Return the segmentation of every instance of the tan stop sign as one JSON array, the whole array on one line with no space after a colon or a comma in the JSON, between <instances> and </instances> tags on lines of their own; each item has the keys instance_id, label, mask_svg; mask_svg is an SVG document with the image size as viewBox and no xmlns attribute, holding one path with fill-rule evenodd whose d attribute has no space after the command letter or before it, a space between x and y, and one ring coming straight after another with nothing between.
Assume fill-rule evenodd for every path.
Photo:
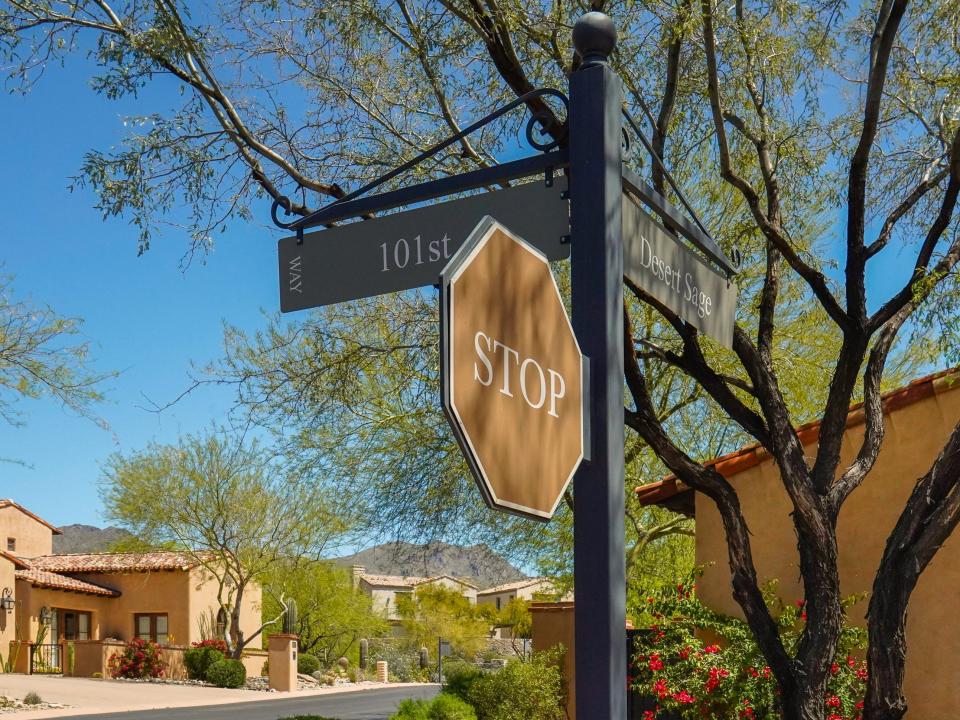
<instances>
[{"instance_id":1,"label":"tan stop sign","mask_svg":"<svg viewBox=\"0 0 960 720\"><path fill-rule=\"evenodd\" d=\"M583 455L582 356L546 257L492 218L486 215L441 274L443 394L445 410L483 495L491 507L544 520L550 520Z\"/></svg>"}]
</instances>

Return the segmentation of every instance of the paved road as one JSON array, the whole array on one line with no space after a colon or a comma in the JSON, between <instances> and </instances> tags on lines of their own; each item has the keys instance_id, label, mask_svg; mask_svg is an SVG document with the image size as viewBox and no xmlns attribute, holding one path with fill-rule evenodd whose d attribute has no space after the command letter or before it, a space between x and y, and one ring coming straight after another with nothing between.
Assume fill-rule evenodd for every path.
<instances>
[{"instance_id":1,"label":"paved road","mask_svg":"<svg viewBox=\"0 0 960 720\"><path fill-rule=\"evenodd\" d=\"M386 720L402 700L409 697L420 698L430 698L438 693L438 687L414 687L390 688L350 693L333 694L276 700L215 705L199 707L176 708L91 715L75 716L79 720L274 720L299 715L317 715L335 720Z\"/></svg>"}]
</instances>

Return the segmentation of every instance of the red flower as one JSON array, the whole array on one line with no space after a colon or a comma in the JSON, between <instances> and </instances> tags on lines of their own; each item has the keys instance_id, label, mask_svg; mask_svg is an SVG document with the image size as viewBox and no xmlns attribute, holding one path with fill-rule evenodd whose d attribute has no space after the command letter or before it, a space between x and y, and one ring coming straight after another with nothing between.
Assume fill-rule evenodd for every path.
<instances>
[{"instance_id":1,"label":"red flower","mask_svg":"<svg viewBox=\"0 0 960 720\"><path fill-rule=\"evenodd\" d=\"M841 703L840 698L834 695L827 698L826 701L826 706L833 708L841 708Z\"/></svg>"},{"instance_id":2,"label":"red flower","mask_svg":"<svg viewBox=\"0 0 960 720\"><path fill-rule=\"evenodd\" d=\"M850 668L854 668L856 665L856 660L853 656L848 656L847 659L847 663Z\"/></svg>"},{"instance_id":3,"label":"red flower","mask_svg":"<svg viewBox=\"0 0 960 720\"><path fill-rule=\"evenodd\" d=\"M855 706L856 711L857 710L862 710L864 707L864 701L862 700L858 702L857 702Z\"/></svg>"},{"instance_id":4,"label":"red flower","mask_svg":"<svg viewBox=\"0 0 960 720\"><path fill-rule=\"evenodd\" d=\"M682 690L672 695L673 699L680 703L687 704L694 703L696 699L685 690Z\"/></svg>"},{"instance_id":5,"label":"red flower","mask_svg":"<svg viewBox=\"0 0 960 720\"><path fill-rule=\"evenodd\" d=\"M720 652L719 646L714 644L707 646L703 649L703 652L709 654L716 654Z\"/></svg>"},{"instance_id":6,"label":"red flower","mask_svg":"<svg viewBox=\"0 0 960 720\"><path fill-rule=\"evenodd\" d=\"M656 720L655 713L651 710L644 711L642 716L642 720Z\"/></svg>"},{"instance_id":7,"label":"red flower","mask_svg":"<svg viewBox=\"0 0 960 720\"><path fill-rule=\"evenodd\" d=\"M663 669L664 666L662 661L657 653L651 654L648 666L651 671L655 672Z\"/></svg>"},{"instance_id":8,"label":"red flower","mask_svg":"<svg viewBox=\"0 0 960 720\"><path fill-rule=\"evenodd\" d=\"M683 660L688 659L691 649L688 645L678 652L678 657Z\"/></svg>"},{"instance_id":9,"label":"red flower","mask_svg":"<svg viewBox=\"0 0 960 720\"><path fill-rule=\"evenodd\" d=\"M670 691L665 680L661 679L655 682L653 686L653 690L661 700L666 697L670 694Z\"/></svg>"},{"instance_id":10,"label":"red flower","mask_svg":"<svg viewBox=\"0 0 960 720\"><path fill-rule=\"evenodd\" d=\"M857 678L862 681L866 681L868 677L868 673L866 669L860 668L855 673Z\"/></svg>"},{"instance_id":11,"label":"red flower","mask_svg":"<svg viewBox=\"0 0 960 720\"><path fill-rule=\"evenodd\" d=\"M831 673L832 675L836 675L839 671L840 667L835 661L831 666Z\"/></svg>"}]
</instances>

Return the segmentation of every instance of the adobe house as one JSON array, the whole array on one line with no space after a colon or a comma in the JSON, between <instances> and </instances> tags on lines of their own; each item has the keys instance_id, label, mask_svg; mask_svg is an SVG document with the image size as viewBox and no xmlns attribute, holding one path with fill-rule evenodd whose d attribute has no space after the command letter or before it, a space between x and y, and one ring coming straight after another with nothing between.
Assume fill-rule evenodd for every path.
<instances>
[{"instance_id":1,"label":"adobe house","mask_svg":"<svg viewBox=\"0 0 960 720\"><path fill-rule=\"evenodd\" d=\"M843 506L838 523L839 560L842 592L848 596L870 591L886 541L915 483L929 468L960 418L960 368L927 376L884 396L886 434L874 469ZM960 702L960 622L956 622L957 590L960 585L960 537L956 533L946 541L919 580L910 600L907 628L907 659L904 689L911 719L955 718ZM730 481L738 493L752 537L752 547L759 580L779 579L779 594L788 601L802 598L796 544L788 499L771 456L755 444L708 463ZM732 597L725 539L719 514L713 504L671 477L636 489L640 502L668 507L696 518L696 563L706 569L696 592L706 604L726 614L743 616ZM850 463L858 451L864 432L862 407L852 407L844 435L841 468ZM819 433L818 422L798 427L798 434L809 456L814 456ZM863 625L867 602L861 601L850 610L849 619Z\"/></svg>"},{"instance_id":2,"label":"adobe house","mask_svg":"<svg viewBox=\"0 0 960 720\"><path fill-rule=\"evenodd\" d=\"M491 604L499 610L513 600L517 599L529 601L546 596L556 595L556 589L551 579L539 577L535 578L528 578L499 585L476 592L477 605Z\"/></svg>"},{"instance_id":3,"label":"adobe house","mask_svg":"<svg viewBox=\"0 0 960 720\"><path fill-rule=\"evenodd\" d=\"M389 621L396 631L400 618L397 612L397 596L410 595L419 587L434 585L445 587L457 591L472 604L477 604L478 586L464 580L448 575L441 575L429 577L368 574L363 566L355 565L351 567L354 585L362 590L371 598L373 610L380 613Z\"/></svg>"},{"instance_id":4,"label":"adobe house","mask_svg":"<svg viewBox=\"0 0 960 720\"><path fill-rule=\"evenodd\" d=\"M201 639L201 623L218 609L216 580L189 553L173 552L72 554L54 555L52 551L53 536L61 531L10 499L0 501L0 597L0 654L6 660L16 658L15 669L20 672L63 671L67 643L72 643L76 658L74 675L102 674L107 657L132 638L149 639L169 648L172 674L180 672L176 650ZM253 586L246 591L241 609L241 626L248 634L260 627L261 588ZM250 660L248 671L258 675L264 659Z\"/></svg>"}]
</instances>

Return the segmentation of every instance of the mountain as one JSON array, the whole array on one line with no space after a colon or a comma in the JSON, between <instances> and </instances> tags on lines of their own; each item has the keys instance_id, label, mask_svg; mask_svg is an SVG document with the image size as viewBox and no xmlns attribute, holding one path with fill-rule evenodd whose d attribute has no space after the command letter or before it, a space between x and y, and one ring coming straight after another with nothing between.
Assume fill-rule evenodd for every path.
<instances>
[{"instance_id":1,"label":"mountain","mask_svg":"<svg viewBox=\"0 0 960 720\"><path fill-rule=\"evenodd\" d=\"M334 559L335 563L346 566L362 565L368 573L391 575L432 576L444 574L470 580L481 588L485 588L527 577L485 544L461 546L438 542L419 545L401 542L393 542L378 545L348 556Z\"/></svg>"},{"instance_id":2,"label":"mountain","mask_svg":"<svg viewBox=\"0 0 960 720\"><path fill-rule=\"evenodd\" d=\"M79 524L61 526L62 535L53 535L53 550L55 554L104 552L109 550L116 542L130 538L130 533L125 530L116 527L100 528L92 526Z\"/></svg>"}]
</instances>

